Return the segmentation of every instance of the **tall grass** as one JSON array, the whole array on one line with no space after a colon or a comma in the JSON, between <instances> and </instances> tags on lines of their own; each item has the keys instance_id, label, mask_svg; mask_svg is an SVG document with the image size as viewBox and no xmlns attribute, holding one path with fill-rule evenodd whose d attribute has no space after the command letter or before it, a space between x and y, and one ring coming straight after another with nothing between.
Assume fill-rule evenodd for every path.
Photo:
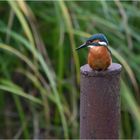
<instances>
[{"instance_id":1,"label":"tall grass","mask_svg":"<svg viewBox=\"0 0 140 140\"><path fill-rule=\"evenodd\" d=\"M86 64L87 50L81 50L79 54L74 49L84 42L86 38L95 33L102 32L107 36L110 43L110 48L112 52L113 61L116 62L121 63L123 67L121 85L121 111L120 138L140 138L140 112L139 108L140 98L139 86L140 82L140 58L139 54L140 50L139 46L140 40L139 18L140 14L139 9L140 3L137 1L122 2L118 0L112 1L80 1L57 1L37 2L20 0L22 1L12 1L8 0L7 2L1 2L0 9L1 18L0 23L0 52L1 50L0 63L1 68L0 71L1 75L0 80L0 99L1 117L0 138L36 138L34 139L43 138L79 138L79 95L80 65Z\"/></svg>"}]
</instances>

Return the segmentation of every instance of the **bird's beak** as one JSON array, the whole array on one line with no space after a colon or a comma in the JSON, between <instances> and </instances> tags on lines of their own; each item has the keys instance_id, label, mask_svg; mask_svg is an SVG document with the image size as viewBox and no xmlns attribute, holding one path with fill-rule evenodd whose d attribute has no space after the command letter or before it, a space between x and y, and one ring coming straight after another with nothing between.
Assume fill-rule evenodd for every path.
<instances>
[{"instance_id":1,"label":"bird's beak","mask_svg":"<svg viewBox=\"0 0 140 140\"><path fill-rule=\"evenodd\" d=\"M82 48L87 47L87 44L85 43L83 44L77 48L75 49L78 50Z\"/></svg>"}]
</instances>

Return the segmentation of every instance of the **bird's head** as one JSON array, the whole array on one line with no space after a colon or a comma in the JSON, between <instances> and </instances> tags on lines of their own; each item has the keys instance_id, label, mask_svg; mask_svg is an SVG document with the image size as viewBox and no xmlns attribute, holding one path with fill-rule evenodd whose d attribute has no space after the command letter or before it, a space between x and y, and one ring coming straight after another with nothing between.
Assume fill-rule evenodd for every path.
<instances>
[{"instance_id":1,"label":"bird's head","mask_svg":"<svg viewBox=\"0 0 140 140\"><path fill-rule=\"evenodd\" d=\"M96 46L103 46L107 47L108 45L109 44L107 39L105 35L100 33L99 34L95 34L91 36L91 37L87 39L85 43L78 47L76 50L78 50L85 47L91 47L89 48Z\"/></svg>"}]
</instances>

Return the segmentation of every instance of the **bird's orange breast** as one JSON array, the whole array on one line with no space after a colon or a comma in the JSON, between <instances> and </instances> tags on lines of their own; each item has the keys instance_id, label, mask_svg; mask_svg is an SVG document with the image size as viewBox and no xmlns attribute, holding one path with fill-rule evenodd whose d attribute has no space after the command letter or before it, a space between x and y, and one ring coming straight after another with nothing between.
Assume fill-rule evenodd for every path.
<instances>
[{"instance_id":1,"label":"bird's orange breast","mask_svg":"<svg viewBox=\"0 0 140 140\"><path fill-rule=\"evenodd\" d=\"M88 63L92 69L97 70L106 70L112 62L111 55L107 48L103 46L95 46L97 47L93 47L89 49L88 59Z\"/></svg>"}]
</instances>

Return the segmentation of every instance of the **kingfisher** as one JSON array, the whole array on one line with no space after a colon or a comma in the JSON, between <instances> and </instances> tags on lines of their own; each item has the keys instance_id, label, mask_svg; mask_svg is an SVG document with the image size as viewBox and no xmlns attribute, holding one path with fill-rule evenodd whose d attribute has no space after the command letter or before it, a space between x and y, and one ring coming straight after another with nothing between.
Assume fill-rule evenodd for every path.
<instances>
[{"instance_id":1,"label":"kingfisher","mask_svg":"<svg viewBox=\"0 0 140 140\"><path fill-rule=\"evenodd\" d=\"M101 33L97 33L99 34L95 34L91 36L91 37L86 40L87 41L75 50L78 50L82 48L89 47L88 58L88 63L90 67L94 70L100 71L103 70L107 70L107 69L111 64L112 63L111 52L108 47L109 44L107 39L105 35Z\"/></svg>"}]
</instances>

